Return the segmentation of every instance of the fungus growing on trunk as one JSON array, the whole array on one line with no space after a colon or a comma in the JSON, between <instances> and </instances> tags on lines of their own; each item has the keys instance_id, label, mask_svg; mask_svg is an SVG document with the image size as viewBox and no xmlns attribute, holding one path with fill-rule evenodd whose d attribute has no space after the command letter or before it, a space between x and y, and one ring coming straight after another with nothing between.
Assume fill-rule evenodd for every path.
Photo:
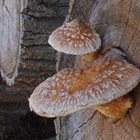
<instances>
[{"instance_id":1,"label":"fungus growing on trunk","mask_svg":"<svg viewBox=\"0 0 140 140\"><path fill-rule=\"evenodd\" d=\"M32 94L29 99L29 103L30 109L36 113L41 116L50 117L57 117L64 116L68 115L72 113L88 107L92 107L105 104L122 96L126 94L134 88L138 83L140 79L140 71L136 67L124 60L123 61L107 59L102 57L95 62L91 64L88 68L82 69L71 69L69 68L62 70L53 76L49 78L43 82L38 86L36 88Z\"/></svg>"},{"instance_id":2,"label":"fungus growing on trunk","mask_svg":"<svg viewBox=\"0 0 140 140\"><path fill-rule=\"evenodd\" d=\"M67 54L80 55L85 55L84 58L86 59L90 59L97 55L95 54L94 56L93 53L95 52L99 49L101 44L101 40L99 35L92 27L92 29L86 24L76 19L70 22L66 23L60 27L58 28L54 31L52 33L50 36L48 41L51 46L56 50L60 52L67 53Z\"/></svg>"},{"instance_id":3,"label":"fungus growing on trunk","mask_svg":"<svg viewBox=\"0 0 140 140\"><path fill-rule=\"evenodd\" d=\"M132 107L133 101L131 96L127 95L125 96L123 96L114 100L111 102L98 106L93 109L95 109L104 115L108 117L114 118L115 119L119 119L126 115L127 111Z\"/></svg>"}]
</instances>

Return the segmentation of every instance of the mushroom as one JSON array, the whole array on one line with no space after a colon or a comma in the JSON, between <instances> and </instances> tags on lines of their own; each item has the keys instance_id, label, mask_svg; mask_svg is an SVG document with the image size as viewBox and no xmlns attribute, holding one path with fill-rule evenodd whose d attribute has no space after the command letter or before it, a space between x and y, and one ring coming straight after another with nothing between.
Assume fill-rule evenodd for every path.
<instances>
[{"instance_id":1,"label":"mushroom","mask_svg":"<svg viewBox=\"0 0 140 140\"><path fill-rule=\"evenodd\" d=\"M75 69L69 68L62 70L53 76L49 78L36 87L33 93L29 99L29 103L30 109L36 113L41 116L50 117L57 117L64 116L68 115L72 113L88 107L95 107L99 105L102 105L118 98L126 94L130 91L137 85L140 80L140 71L133 65L124 60L122 61L105 58L102 57L98 59L88 67L83 69Z\"/></svg>"},{"instance_id":2,"label":"mushroom","mask_svg":"<svg viewBox=\"0 0 140 140\"><path fill-rule=\"evenodd\" d=\"M104 115L111 118L118 119L119 119L126 115L127 111L132 107L133 101L131 96L127 95L123 96L112 101L108 103L98 106L97 105L94 109L98 111Z\"/></svg>"},{"instance_id":3,"label":"mushroom","mask_svg":"<svg viewBox=\"0 0 140 140\"><path fill-rule=\"evenodd\" d=\"M96 56L97 56L95 52L99 49L101 44L101 40L99 35L92 27L92 29L86 24L76 19L70 22L66 23L58 28L54 31L52 33L50 36L48 41L51 46L56 50L60 52L67 53L67 54L80 55L86 55L82 58L89 60L93 59L91 58L96 58Z\"/></svg>"}]
</instances>

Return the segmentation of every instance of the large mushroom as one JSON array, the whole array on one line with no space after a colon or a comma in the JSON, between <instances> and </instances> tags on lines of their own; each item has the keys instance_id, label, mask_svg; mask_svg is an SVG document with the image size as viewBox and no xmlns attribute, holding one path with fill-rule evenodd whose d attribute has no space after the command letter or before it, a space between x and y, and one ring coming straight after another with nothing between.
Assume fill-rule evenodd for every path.
<instances>
[{"instance_id":1,"label":"large mushroom","mask_svg":"<svg viewBox=\"0 0 140 140\"><path fill-rule=\"evenodd\" d=\"M80 55L84 55L83 58L89 60L91 60L97 56L97 53L94 53L100 48L101 44L101 40L99 35L95 30L95 29L89 27L88 25L77 19L75 19L70 22L66 23L58 28L55 31L54 30L50 36L48 41L51 46L56 50L60 52L67 53L67 54Z\"/></svg>"},{"instance_id":2,"label":"large mushroom","mask_svg":"<svg viewBox=\"0 0 140 140\"><path fill-rule=\"evenodd\" d=\"M134 88L138 83L140 79L140 71L133 65L124 60L123 61L107 59L103 57L98 59L87 68L83 69L71 69L69 68L62 70L53 76L49 78L43 82L38 86L36 88L32 94L29 99L29 103L30 109L36 113L41 116L50 117L57 117L69 115L69 114L80 110L88 107L92 107L105 104L122 96L126 94Z\"/></svg>"}]
</instances>

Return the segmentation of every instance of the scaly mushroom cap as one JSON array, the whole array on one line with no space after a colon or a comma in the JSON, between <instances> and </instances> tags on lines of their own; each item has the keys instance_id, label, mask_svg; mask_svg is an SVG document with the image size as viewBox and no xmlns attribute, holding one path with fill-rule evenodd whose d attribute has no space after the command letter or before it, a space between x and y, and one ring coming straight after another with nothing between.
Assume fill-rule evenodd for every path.
<instances>
[{"instance_id":1,"label":"scaly mushroom cap","mask_svg":"<svg viewBox=\"0 0 140 140\"><path fill-rule=\"evenodd\" d=\"M134 66L125 61L112 60L108 59L100 58L93 64L89 67L85 69L66 69L62 70L53 76L49 78L40 84L34 91L29 100L30 109L37 113L38 115L48 117L52 117L65 116L69 114L88 107L100 105L111 101L126 94L134 88L138 83L140 79L140 71Z\"/></svg>"},{"instance_id":2,"label":"scaly mushroom cap","mask_svg":"<svg viewBox=\"0 0 140 140\"><path fill-rule=\"evenodd\" d=\"M82 22L76 19L68 23L65 23L65 24L58 28L54 31L52 33L50 36L48 41L51 46L56 50L60 52L63 52L68 54L81 55L89 53L94 52L99 48L101 44L101 40L99 36L99 34L97 34L95 30L90 28L89 26Z\"/></svg>"}]
</instances>

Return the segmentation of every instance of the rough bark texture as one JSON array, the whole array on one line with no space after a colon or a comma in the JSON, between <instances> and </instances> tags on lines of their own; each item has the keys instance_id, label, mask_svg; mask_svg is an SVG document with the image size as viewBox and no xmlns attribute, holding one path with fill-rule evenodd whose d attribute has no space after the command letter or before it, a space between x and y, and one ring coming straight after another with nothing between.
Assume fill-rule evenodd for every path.
<instances>
[{"instance_id":1,"label":"rough bark texture","mask_svg":"<svg viewBox=\"0 0 140 140\"><path fill-rule=\"evenodd\" d=\"M35 123L37 119L33 119L31 115L27 115L31 117L31 120L36 120L33 122L22 121L21 119L26 117L26 114L29 110L28 105L28 98L34 89L37 85L48 77L52 75L56 72L56 51L51 48L48 44L48 37L52 31L63 23L68 9L68 0L0 0L0 40L1 44L0 49L0 55L4 50L6 46L6 55L3 57L7 60L2 60L3 64L5 64L0 66L8 71L6 74L10 74L14 72L17 62L18 55L17 50L20 51L20 59L18 70L18 75L13 86L7 86L6 82L0 78L0 104L1 102L0 111L0 122L2 122L0 126L0 140L9 140L30 139L43 140L53 133L49 132L42 136L42 132L49 130L49 125L45 124L49 121L44 119L45 125L38 127L39 123ZM42 129L43 131L38 132L37 126L40 130ZM29 126L24 126L23 124L27 124ZM21 134L22 130L25 133ZM20 31L18 30L20 26ZM19 49L20 44L20 50ZM12 49L15 48L15 50ZM54 129L53 132L54 135Z\"/></svg>"},{"instance_id":2,"label":"rough bark texture","mask_svg":"<svg viewBox=\"0 0 140 140\"><path fill-rule=\"evenodd\" d=\"M0 81L0 98L1 102L22 102L27 101L27 98L31 93L36 86L45 79L55 73L56 57L56 51L52 49L48 43L48 37L52 31L63 23L66 15L67 13L68 5L68 1L58 0L59 1L53 0L54 1L46 0L35 0L31 1L25 0L21 0L24 4L24 8L20 11L18 11L17 18L16 20L19 20L19 15L20 17L21 23L21 31L20 29L21 38L15 38L20 40L20 47L21 45L20 54L20 61L18 70L19 72L18 76L16 79L14 86L7 86L5 82L1 78ZM4 2L9 1L9 5L7 5L7 9L10 4L10 2L14 1L15 3L15 0L4 0L6 1ZM19 6L18 4L13 4L13 9ZM2 0L1 0L0 7L4 6ZM16 13L11 13L12 16ZM2 39L4 39L7 41L6 37ZM12 43L16 41L14 39L13 42L11 41ZM9 18L11 17L7 17L7 21ZM2 30L1 25L0 28ZM8 34L7 37L9 37Z\"/></svg>"},{"instance_id":3,"label":"rough bark texture","mask_svg":"<svg viewBox=\"0 0 140 140\"><path fill-rule=\"evenodd\" d=\"M109 1L103 0L71 0L71 3L74 3L69 16L69 19L77 18L82 20L88 23L91 27L95 27L97 31L101 36L102 40L102 53L109 49L108 45L119 48L126 53L127 58L130 62L134 64L140 68L140 60L139 62L140 57L139 52L140 54L140 25L139 27L140 19L140 0L107 0ZM140 140L140 120L139 122L140 114L139 108L140 104L140 86L137 86L131 93L134 98L134 104L132 109L128 113L125 117L119 120L113 120L105 117L92 109L86 109L76 113L72 114L67 117L58 119L56 121L57 139L64 140ZM70 57L65 55L61 67L65 67L66 60L68 62ZM76 66L81 66L82 62L77 59L71 63L73 66L74 62Z\"/></svg>"},{"instance_id":4,"label":"rough bark texture","mask_svg":"<svg viewBox=\"0 0 140 140\"><path fill-rule=\"evenodd\" d=\"M0 37L1 35L0 42L1 42L0 49L0 68L2 77L6 80L7 84L12 85L14 82L14 80L17 75L17 70L19 62L20 48L20 18L19 13L24 7L22 3L24 1L20 1L12 0L13 1L7 0L1 0L0 3ZM6 38L8 39L5 39Z\"/></svg>"}]
</instances>

